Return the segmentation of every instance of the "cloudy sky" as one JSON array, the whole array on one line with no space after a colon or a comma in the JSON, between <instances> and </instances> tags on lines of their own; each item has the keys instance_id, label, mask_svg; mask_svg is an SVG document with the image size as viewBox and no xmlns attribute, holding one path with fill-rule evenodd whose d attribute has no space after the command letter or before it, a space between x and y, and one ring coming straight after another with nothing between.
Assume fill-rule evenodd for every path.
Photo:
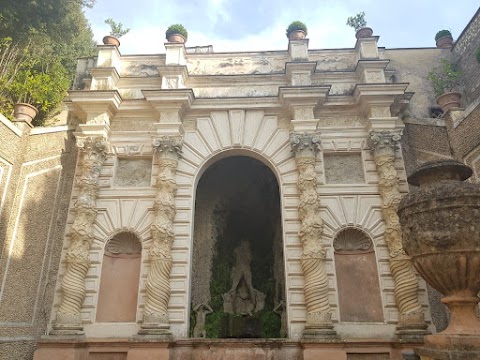
<instances>
[{"instance_id":1,"label":"cloudy sky","mask_svg":"<svg viewBox=\"0 0 480 360\"><path fill-rule=\"evenodd\" d=\"M345 25L347 17L364 10L368 24L380 38L380 45L388 48L405 47L426 47L435 46L434 36L440 29L449 29L456 39L478 9L478 0L286 0L135 0L98 0L93 9L87 9L86 13L98 42L108 33L109 27L103 21L110 17L132 29L128 34L121 38L121 54L133 54L164 53L165 29L171 24L182 23L189 32L187 46L213 45L214 51L280 50L287 48L286 28L293 20L300 20L308 26L309 48L336 48L353 47L355 42L354 30Z\"/></svg>"}]
</instances>

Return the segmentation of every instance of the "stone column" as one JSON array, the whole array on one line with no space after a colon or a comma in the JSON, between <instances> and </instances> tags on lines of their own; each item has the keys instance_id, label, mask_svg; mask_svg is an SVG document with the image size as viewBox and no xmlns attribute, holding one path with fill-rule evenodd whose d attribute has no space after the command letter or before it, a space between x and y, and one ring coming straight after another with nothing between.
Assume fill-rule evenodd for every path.
<instances>
[{"instance_id":1,"label":"stone column","mask_svg":"<svg viewBox=\"0 0 480 360\"><path fill-rule=\"evenodd\" d=\"M83 155L82 174L79 184L79 194L74 206L75 216L70 235L70 245L65 256L66 270L61 285L61 302L56 314L56 320L50 335L83 335L83 328L81 318L81 310L85 295L85 278L90 266L89 252L91 244L94 238L92 228L97 214L96 203L98 192L98 180L102 166L105 160L107 151L107 143L103 137L86 137L77 139L77 146Z\"/></svg>"},{"instance_id":2,"label":"stone column","mask_svg":"<svg viewBox=\"0 0 480 360\"><path fill-rule=\"evenodd\" d=\"M325 267L326 252L321 243L321 238L323 231L323 223L320 213L320 198L317 192L317 178L315 168L316 154L319 150L320 140L319 135L314 133L309 134L291 133L290 140L299 173L297 185L300 199L299 208L299 215L301 222L301 226L299 234L303 249L301 261L305 281L304 292L307 313L304 338L331 339L336 337L331 318L331 313L328 295L328 280Z\"/></svg>"},{"instance_id":3,"label":"stone column","mask_svg":"<svg viewBox=\"0 0 480 360\"><path fill-rule=\"evenodd\" d=\"M172 263L171 249L174 239L173 221L176 213L175 198L177 187L175 175L183 141L181 136L165 136L160 138L154 139L153 144L155 151L156 160L159 166L159 171L156 181L157 193L154 204L155 216L154 221L151 227L152 242L149 252L150 269L146 282L146 295L143 319L139 335L171 336L168 312L168 305L170 297L170 275Z\"/></svg>"},{"instance_id":4,"label":"stone column","mask_svg":"<svg viewBox=\"0 0 480 360\"><path fill-rule=\"evenodd\" d=\"M372 148L377 171L379 175L379 189L382 200L382 213L386 228L384 236L389 250L390 260L389 264L395 285L395 299L400 315L397 331L399 337L413 340L418 337L420 341L427 332L424 313L418 298L418 280L413 268L412 260L405 252L402 246L402 238L401 229L397 212L398 206L402 196L399 190L399 178L395 166L395 155L401 136L397 133L386 131L371 131L369 140Z\"/></svg>"}]
</instances>

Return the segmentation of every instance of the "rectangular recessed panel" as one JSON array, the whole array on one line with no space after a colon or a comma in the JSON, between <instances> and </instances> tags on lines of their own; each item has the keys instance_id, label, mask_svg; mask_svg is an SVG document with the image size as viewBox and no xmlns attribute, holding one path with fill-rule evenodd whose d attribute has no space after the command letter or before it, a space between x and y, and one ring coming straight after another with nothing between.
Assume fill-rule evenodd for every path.
<instances>
[{"instance_id":1,"label":"rectangular recessed panel","mask_svg":"<svg viewBox=\"0 0 480 360\"><path fill-rule=\"evenodd\" d=\"M324 156L324 166L326 183L335 184L354 184L365 183L365 179L361 155L360 153L330 153L329 155L327 152Z\"/></svg>"},{"instance_id":2,"label":"rectangular recessed panel","mask_svg":"<svg viewBox=\"0 0 480 360\"><path fill-rule=\"evenodd\" d=\"M148 187L151 185L152 159L118 159L118 162L115 176L114 185L120 187Z\"/></svg>"}]
</instances>

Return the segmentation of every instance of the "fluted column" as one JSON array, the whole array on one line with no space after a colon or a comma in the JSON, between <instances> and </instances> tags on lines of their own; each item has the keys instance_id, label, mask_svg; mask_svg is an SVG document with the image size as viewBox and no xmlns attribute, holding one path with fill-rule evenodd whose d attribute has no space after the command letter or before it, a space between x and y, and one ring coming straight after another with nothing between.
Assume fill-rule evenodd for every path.
<instances>
[{"instance_id":1,"label":"fluted column","mask_svg":"<svg viewBox=\"0 0 480 360\"><path fill-rule=\"evenodd\" d=\"M401 240L402 236L397 210L402 196L399 190L399 177L395 168L395 153L398 148L398 144L401 138L399 134L388 131L371 131L370 136L370 141L379 178L379 189L382 200L382 213L386 228L384 235L389 251L390 259L389 263L395 286L395 299L400 315L397 331L397 336L406 338L418 336L423 336L426 332L426 328L424 312L418 298L418 280L414 271L412 260L403 249Z\"/></svg>"},{"instance_id":2,"label":"fluted column","mask_svg":"<svg viewBox=\"0 0 480 360\"><path fill-rule=\"evenodd\" d=\"M77 139L77 145L83 156L82 175L79 184L79 194L74 206L75 216L70 235L70 244L65 257L66 271L61 284L61 302L56 314L56 318L51 335L58 335L71 334L78 335L83 334L83 326L81 320L81 310L85 295L85 278L90 266L89 252L91 244L94 238L92 228L97 214L96 203L98 192L98 180L102 166L105 160L107 151L107 143L103 137L86 137Z\"/></svg>"},{"instance_id":3,"label":"fluted column","mask_svg":"<svg viewBox=\"0 0 480 360\"><path fill-rule=\"evenodd\" d=\"M146 282L146 297L142 324L139 334L146 335L167 336L171 335L168 312L168 304L170 297L170 275L172 263L171 249L174 239L173 221L176 213L175 198L177 187L175 176L182 145L182 138L178 136L165 136L153 140L156 159L159 169L156 181L157 193L154 204L155 216L151 229L152 242L149 252L150 269Z\"/></svg>"},{"instance_id":4,"label":"fluted column","mask_svg":"<svg viewBox=\"0 0 480 360\"><path fill-rule=\"evenodd\" d=\"M321 243L321 238L323 231L323 223L320 213L320 199L317 189L317 178L315 168L316 154L319 150L320 139L318 134L306 134L294 133L289 137L294 154L299 174L297 185L300 199L299 208L299 214L301 225L299 234L303 249L301 261L303 273L305 281L304 292L307 314L304 334L305 338L330 339L337 337L331 319L331 312L328 295L328 280L325 267L326 252Z\"/></svg>"}]
</instances>

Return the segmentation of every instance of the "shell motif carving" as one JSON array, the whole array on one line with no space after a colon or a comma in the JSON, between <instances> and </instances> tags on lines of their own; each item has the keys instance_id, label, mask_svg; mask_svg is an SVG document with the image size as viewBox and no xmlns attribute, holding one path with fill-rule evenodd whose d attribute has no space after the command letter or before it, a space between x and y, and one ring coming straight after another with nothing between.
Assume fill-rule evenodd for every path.
<instances>
[{"instance_id":1,"label":"shell motif carving","mask_svg":"<svg viewBox=\"0 0 480 360\"><path fill-rule=\"evenodd\" d=\"M128 232L123 232L116 235L108 241L106 248L107 251L113 254L140 254L142 249L141 243L138 238L134 233Z\"/></svg>"},{"instance_id":2,"label":"shell motif carving","mask_svg":"<svg viewBox=\"0 0 480 360\"><path fill-rule=\"evenodd\" d=\"M352 228L348 228L339 232L335 238L333 244L335 252L339 253L364 252L368 252L372 250L373 244L369 236L364 232L358 229Z\"/></svg>"}]
</instances>

